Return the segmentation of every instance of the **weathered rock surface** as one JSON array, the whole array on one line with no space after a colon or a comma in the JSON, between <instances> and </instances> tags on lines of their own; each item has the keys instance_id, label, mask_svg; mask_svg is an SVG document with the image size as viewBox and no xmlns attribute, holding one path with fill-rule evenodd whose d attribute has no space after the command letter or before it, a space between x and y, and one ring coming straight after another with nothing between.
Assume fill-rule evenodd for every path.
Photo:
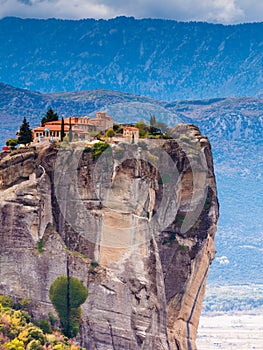
<instances>
[{"instance_id":1,"label":"weathered rock surface","mask_svg":"<svg viewBox=\"0 0 263 350\"><path fill-rule=\"evenodd\" d=\"M215 254L214 241L218 216L218 207L212 157L208 140L200 135L199 129L191 125L181 125L173 129L175 140L148 140L146 151L134 145L121 144L104 153L97 161L93 160L91 152L85 152L77 146L58 149L46 146L42 148L16 152L0 157L1 198L0 211L0 293L10 295L18 299L28 297L32 302L32 313L39 318L47 317L48 313L54 311L48 295L49 287L55 278L66 273L68 265L70 274L82 279L89 290L88 300L82 306L82 323L78 341L87 349L109 350L130 349L194 350L196 335L208 271Z\"/></svg>"}]
</instances>

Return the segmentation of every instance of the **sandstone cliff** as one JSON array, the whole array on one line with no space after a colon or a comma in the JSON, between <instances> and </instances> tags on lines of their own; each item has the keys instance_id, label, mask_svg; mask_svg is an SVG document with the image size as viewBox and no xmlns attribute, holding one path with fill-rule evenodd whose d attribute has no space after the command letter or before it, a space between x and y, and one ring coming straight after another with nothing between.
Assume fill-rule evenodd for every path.
<instances>
[{"instance_id":1,"label":"sandstone cliff","mask_svg":"<svg viewBox=\"0 0 263 350\"><path fill-rule=\"evenodd\" d=\"M44 318L53 308L48 295L49 287L56 277L68 273L83 280L89 291L88 299L82 306L82 318L81 331L77 339L87 349L109 350L130 349L194 350L196 335L208 271L215 254L214 241L218 217L218 205L210 144L193 125L179 125L173 129L174 140L148 140L144 146L121 144L108 149L96 161L88 149L76 145L60 147L46 146L17 151L10 154L1 154L0 167L1 204L0 209L0 293L10 295L18 299L28 297L32 302L32 312L36 318Z\"/></svg>"}]
</instances>

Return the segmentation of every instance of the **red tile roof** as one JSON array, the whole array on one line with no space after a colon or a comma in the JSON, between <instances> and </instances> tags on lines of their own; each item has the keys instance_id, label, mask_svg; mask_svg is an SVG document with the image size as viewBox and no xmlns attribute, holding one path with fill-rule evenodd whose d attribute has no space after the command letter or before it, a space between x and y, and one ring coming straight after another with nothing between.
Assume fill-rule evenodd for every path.
<instances>
[{"instance_id":1,"label":"red tile roof","mask_svg":"<svg viewBox=\"0 0 263 350\"><path fill-rule=\"evenodd\" d=\"M42 126L34 128L33 131L36 132L43 132L47 129L49 129L49 131L61 131L61 125L46 124L46 126L42 127ZM65 131L69 131L69 125L64 125L64 129Z\"/></svg>"},{"instance_id":2,"label":"red tile roof","mask_svg":"<svg viewBox=\"0 0 263 350\"><path fill-rule=\"evenodd\" d=\"M138 128L129 126L128 127L124 127L124 130L140 130Z\"/></svg>"}]
</instances>

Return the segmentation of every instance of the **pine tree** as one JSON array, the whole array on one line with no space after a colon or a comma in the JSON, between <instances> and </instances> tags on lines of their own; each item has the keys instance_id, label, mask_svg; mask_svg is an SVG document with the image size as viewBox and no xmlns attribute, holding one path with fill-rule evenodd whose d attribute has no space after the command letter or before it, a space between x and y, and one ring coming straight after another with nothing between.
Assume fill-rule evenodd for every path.
<instances>
[{"instance_id":1,"label":"pine tree","mask_svg":"<svg viewBox=\"0 0 263 350\"><path fill-rule=\"evenodd\" d=\"M62 116L61 125L61 138L60 138L62 142L65 136L66 136L65 131L64 123L64 119Z\"/></svg>"},{"instance_id":2,"label":"pine tree","mask_svg":"<svg viewBox=\"0 0 263 350\"><path fill-rule=\"evenodd\" d=\"M33 141L32 134L32 132L26 118L24 118L23 121L22 125L21 125L19 134L18 141L21 145L22 144L26 145Z\"/></svg>"},{"instance_id":3,"label":"pine tree","mask_svg":"<svg viewBox=\"0 0 263 350\"><path fill-rule=\"evenodd\" d=\"M54 112L52 108L48 108L50 109L46 112L45 118L44 116L41 121L41 125L43 126L47 123L50 122L59 120L58 119L58 114Z\"/></svg>"}]
</instances>

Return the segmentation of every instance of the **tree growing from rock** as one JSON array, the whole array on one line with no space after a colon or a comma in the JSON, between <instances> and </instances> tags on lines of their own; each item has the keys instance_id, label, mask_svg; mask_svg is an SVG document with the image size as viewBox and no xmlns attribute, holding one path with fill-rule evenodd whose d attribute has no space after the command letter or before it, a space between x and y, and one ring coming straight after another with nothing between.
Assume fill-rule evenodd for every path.
<instances>
[{"instance_id":1,"label":"tree growing from rock","mask_svg":"<svg viewBox=\"0 0 263 350\"><path fill-rule=\"evenodd\" d=\"M88 294L88 290L78 278L72 276L68 277L63 275L58 277L51 285L49 292L49 296L52 303L59 316L63 332L67 337L72 338L78 335L81 317L81 310L80 306L84 303L87 298Z\"/></svg>"},{"instance_id":2,"label":"tree growing from rock","mask_svg":"<svg viewBox=\"0 0 263 350\"><path fill-rule=\"evenodd\" d=\"M21 144L27 145L31 143L33 141L32 132L30 128L29 122L28 122L26 118L24 118L21 126L20 127L19 135L18 138L18 142Z\"/></svg>"}]
</instances>

